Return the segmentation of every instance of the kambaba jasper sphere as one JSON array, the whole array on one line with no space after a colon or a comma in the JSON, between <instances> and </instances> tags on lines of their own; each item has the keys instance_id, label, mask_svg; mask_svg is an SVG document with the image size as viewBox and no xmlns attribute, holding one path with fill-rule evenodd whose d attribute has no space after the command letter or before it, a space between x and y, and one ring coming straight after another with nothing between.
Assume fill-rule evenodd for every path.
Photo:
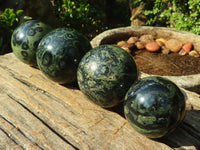
<instances>
[{"instance_id":1,"label":"kambaba jasper sphere","mask_svg":"<svg viewBox=\"0 0 200 150\"><path fill-rule=\"evenodd\" d=\"M86 53L86 54L82 59L79 65L77 75L78 83L81 91L90 97L93 102L103 107L112 107L116 105L122 101L127 91L130 87L138 78L138 72L136 64L131 55L121 48L116 46L108 45L102 45L97 47Z\"/></svg>"},{"instance_id":2,"label":"kambaba jasper sphere","mask_svg":"<svg viewBox=\"0 0 200 150\"><path fill-rule=\"evenodd\" d=\"M31 20L21 24L20 26L15 29L12 35L11 40L11 45L13 52L18 59L27 64L31 66L35 66L37 65L36 60L36 53L37 47L42 37L52 30L52 28L48 25L36 20Z\"/></svg>"},{"instance_id":3,"label":"kambaba jasper sphere","mask_svg":"<svg viewBox=\"0 0 200 150\"><path fill-rule=\"evenodd\" d=\"M125 116L134 129L150 138L159 138L164 136L175 129L182 121L185 115L185 98L183 94L179 88L171 81L162 77L152 76L154 77L147 77L140 80L133 84L126 94L124 102L124 110Z\"/></svg>"},{"instance_id":4,"label":"kambaba jasper sphere","mask_svg":"<svg viewBox=\"0 0 200 150\"><path fill-rule=\"evenodd\" d=\"M77 78L77 71L78 65L85 53L91 49L91 46L89 40L82 34L77 31L77 30L69 28L57 28L49 33L45 36L43 38L39 43L36 55L38 65L40 69L46 76L52 80L61 84L69 83L74 82Z\"/></svg>"}]
</instances>

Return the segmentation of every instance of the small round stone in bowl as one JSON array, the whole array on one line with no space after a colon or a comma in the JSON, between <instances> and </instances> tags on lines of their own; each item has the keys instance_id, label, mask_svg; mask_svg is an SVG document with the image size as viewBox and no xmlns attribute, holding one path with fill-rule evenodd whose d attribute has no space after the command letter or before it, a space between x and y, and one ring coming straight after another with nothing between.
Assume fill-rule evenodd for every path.
<instances>
[{"instance_id":1,"label":"small round stone in bowl","mask_svg":"<svg viewBox=\"0 0 200 150\"><path fill-rule=\"evenodd\" d=\"M101 106L106 108L115 106L122 101L127 91L130 87L138 78L138 72L137 67L134 60L130 54L121 48L116 46L110 45L102 45L97 47L86 53L86 54L83 58L79 64L77 75L78 83L81 90L84 93L89 96L92 101L97 104Z\"/></svg>"},{"instance_id":2,"label":"small round stone in bowl","mask_svg":"<svg viewBox=\"0 0 200 150\"><path fill-rule=\"evenodd\" d=\"M36 53L37 47L42 37L52 30L52 28L48 25L42 22L35 20L31 20L21 24L20 26L15 29L12 35L11 42L11 44L13 52L18 59L27 64L31 66L35 66L37 65L36 60Z\"/></svg>"},{"instance_id":3,"label":"small round stone in bowl","mask_svg":"<svg viewBox=\"0 0 200 150\"><path fill-rule=\"evenodd\" d=\"M76 81L77 77L77 70L79 62L87 51L91 50L91 46L89 40L81 33L74 29L70 28L58 28L54 30L53 30L44 37L43 37L38 46L36 57L39 68L47 77L54 81L59 83L60 84L66 84L71 83Z\"/></svg>"},{"instance_id":4,"label":"small round stone in bowl","mask_svg":"<svg viewBox=\"0 0 200 150\"><path fill-rule=\"evenodd\" d=\"M152 77L147 77L140 80L133 84L126 94L124 102L124 110L125 116L134 129L150 138L159 138L164 136L172 131L181 123L184 118L185 114L185 99L184 95L180 89L171 81L162 77L154 76Z\"/></svg>"}]
</instances>

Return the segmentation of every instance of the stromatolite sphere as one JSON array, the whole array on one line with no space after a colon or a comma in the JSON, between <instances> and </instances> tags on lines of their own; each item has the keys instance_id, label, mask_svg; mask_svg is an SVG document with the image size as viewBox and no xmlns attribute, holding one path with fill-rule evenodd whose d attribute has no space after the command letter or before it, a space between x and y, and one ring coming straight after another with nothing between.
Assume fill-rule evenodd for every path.
<instances>
[{"instance_id":1,"label":"stromatolite sphere","mask_svg":"<svg viewBox=\"0 0 200 150\"><path fill-rule=\"evenodd\" d=\"M38 47L36 55L38 65L41 71L48 77L52 80L61 84L69 83L74 82L77 78L77 70L79 62L87 51L91 50L91 46L89 41L85 36L74 29L68 28L59 28L52 31L45 36L41 41L38 46Z\"/></svg>"},{"instance_id":2,"label":"stromatolite sphere","mask_svg":"<svg viewBox=\"0 0 200 150\"><path fill-rule=\"evenodd\" d=\"M116 105L122 101L127 91L130 87L138 78L138 73L136 65L131 55L121 48L116 46L108 45L102 45L95 48L90 51L84 56L79 65L77 74L79 87L83 92L90 97L93 102L103 107L111 107Z\"/></svg>"},{"instance_id":3,"label":"stromatolite sphere","mask_svg":"<svg viewBox=\"0 0 200 150\"><path fill-rule=\"evenodd\" d=\"M33 66L37 65L36 60L36 53L37 47L42 37L52 30L52 28L48 25L36 20L30 20L32 21L28 21L22 24L17 28L15 30L12 35L11 42L12 49L16 57L22 61L23 62L31 66Z\"/></svg>"},{"instance_id":4,"label":"stromatolite sphere","mask_svg":"<svg viewBox=\"0 0 200 150\"><path fill-rule=\"evenodd\" d=\"M134 129L150 138L159 138L174 130L182 121L185 115L185 98L183 94L179 88L175 84L169 80L161 77L153 76L155 77L147 77L140 80L133 84L126 94L124 102L124 110L125 116Z\"/></svg>"}]
</instances>

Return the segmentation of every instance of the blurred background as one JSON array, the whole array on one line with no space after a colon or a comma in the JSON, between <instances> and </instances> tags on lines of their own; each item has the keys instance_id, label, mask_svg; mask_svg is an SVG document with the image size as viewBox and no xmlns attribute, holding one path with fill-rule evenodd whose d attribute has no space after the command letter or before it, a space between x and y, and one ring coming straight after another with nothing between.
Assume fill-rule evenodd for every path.
<instances>
[{"instance_id":1,"label":"blurred background","mask_svg":"<svg viewBox=\"0 0 200 150\"><path fill-rule=\"evenodd\" d=\"M143 25L150 26L160 26L165 27L174 28L178 30L183 30L195 33L196 34L200 34L200 0L130 0L68 0L4 0L0 0L0 54L6 53L10 51L10 38L13 31L18 25L27 20L34 19L42 21L50 25L55 28L60 27L69 27L74 28L83 33L90 39L94 38L98 34L106 30L119 27L130 26L139 26Z\"/></svg>"}]
</instances>

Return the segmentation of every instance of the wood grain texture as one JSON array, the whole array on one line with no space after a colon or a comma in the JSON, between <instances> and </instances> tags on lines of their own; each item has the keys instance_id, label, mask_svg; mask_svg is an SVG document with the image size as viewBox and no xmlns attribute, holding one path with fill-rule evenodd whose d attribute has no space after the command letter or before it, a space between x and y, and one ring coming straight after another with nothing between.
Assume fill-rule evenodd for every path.
<instances>
[{"instance_id":1,"label":"wood grain texture","mask_svg":"<svg viewBox=\"0 0 200 150\"><path fill-rule=\"evenodd\" d=\"M29 149L38 150L42 149L49 150L56 149L63 150L61 149L72 150L76 149L85 150L160 150L179 149L183 148L188 149L196 149L200 148L200 100L199 95L192 92L184 91L188 98L187 103L187 113L183 123L177 130L167 137L156 141L149 139L138 133L129 125L122 112L116 108L112 110L106 110L90 102L88 98L79 90L76 88L68 86L60 85L46 78L41 71L35 68L27 66L16 59L12 52L11 53L0 57L0 149Z\"/></svg>"}]
</instances>

